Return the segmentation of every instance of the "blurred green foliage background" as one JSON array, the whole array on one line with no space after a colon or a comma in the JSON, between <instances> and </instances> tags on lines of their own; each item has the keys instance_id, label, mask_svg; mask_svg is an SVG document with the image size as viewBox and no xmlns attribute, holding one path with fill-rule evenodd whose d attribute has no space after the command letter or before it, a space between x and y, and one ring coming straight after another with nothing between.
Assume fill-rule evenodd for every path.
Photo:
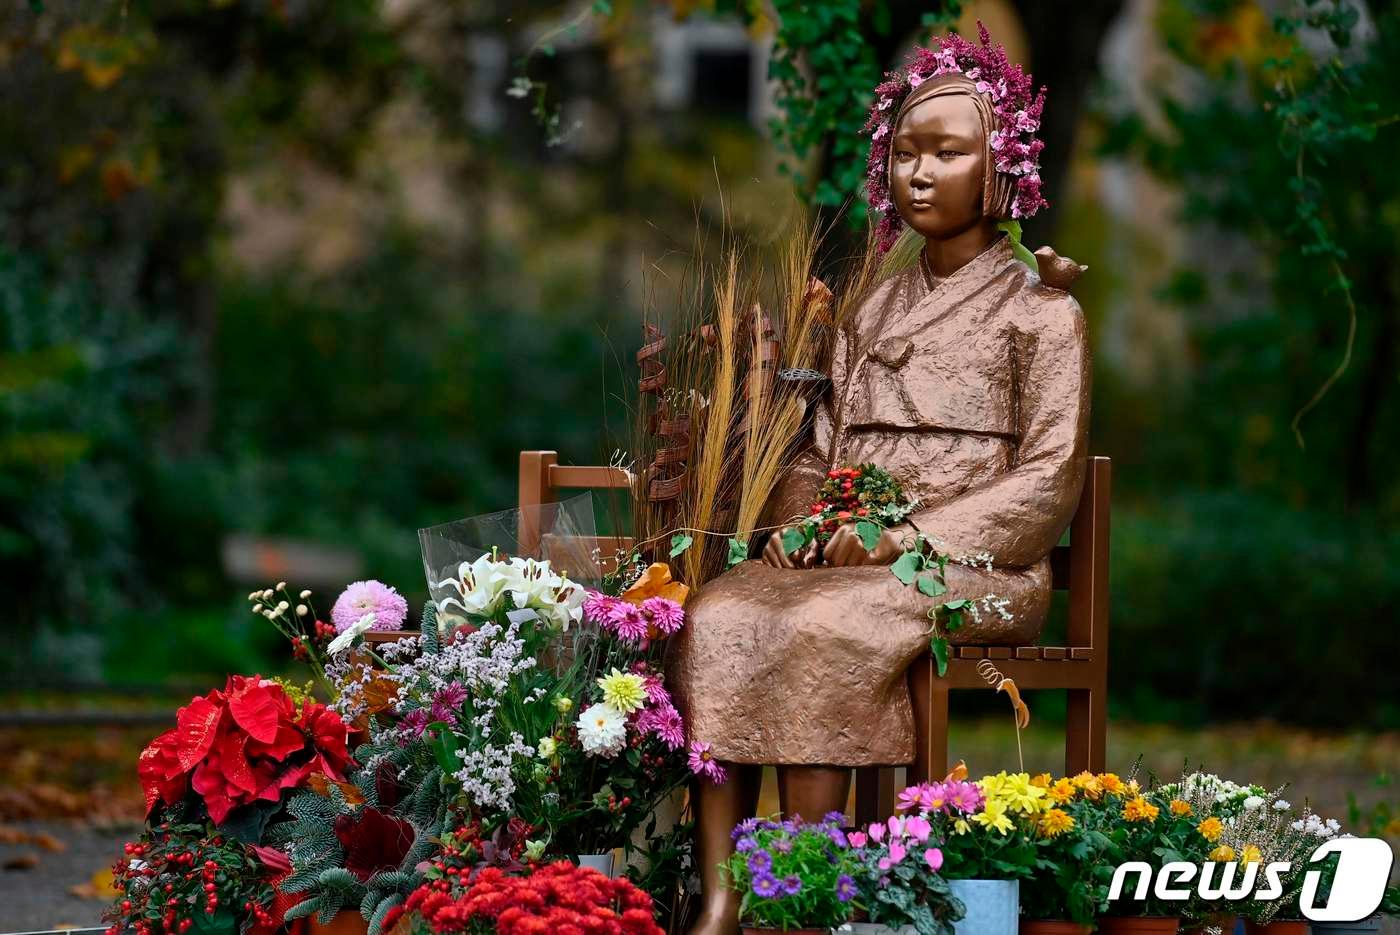
<instances>
[{"instance_id":1,"label":"blurred green foliage background","mask_svg":"<svg viewBox=\"0 0 1400 935\"><path fill-rule=\"evenodd\" d=\"M1046 176L1054 207L1027 235L1091 266L1077 288L1096 346L1093 451L1114 458L1112 714L1188 723L1267 717L1319 726L1400 727L1392 670L1400 652L1400 480L1397 343L1400 182L1392 167L1400 102L1400 16L1392 3L1163 0L1148 3L780 4L787 27L759 6L704 3L520 4L442 0L153 0L101 5L37 0L0 12L0 550L9 680L144 684L278 666L278 644L248 613L229 543L296 541L344 551L368 574L422 597L416 528L514 505L516 452L546 446L576 464L607 460L623 433L643 310L665 308L700 232L731 227L762 241L794 216L794 189L832 217L850 186L849 142L826 138L795 158L767 128L785 119L762 80L773 43L792 42L839 125L850 94L821 71L855 59L886 67L943 12L966 28L981 17L1050 88ZM1357 324L1347 369L1301 422L1302 447L1289 425L1346 353L1351 304ZM317 583L325 605L343 582L327 579ZM838 226L835 248L857 238Z\"/></svg>"}]
</instances>

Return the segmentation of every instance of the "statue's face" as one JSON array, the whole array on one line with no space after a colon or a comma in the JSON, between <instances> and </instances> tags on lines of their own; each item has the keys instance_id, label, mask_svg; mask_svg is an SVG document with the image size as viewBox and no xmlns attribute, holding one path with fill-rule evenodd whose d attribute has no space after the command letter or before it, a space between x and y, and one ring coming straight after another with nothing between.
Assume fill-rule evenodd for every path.
<instances>
[{"instance_id":1,"label":"statue's face","mask_svg":"<svg viewBox=\"0 0 1400 935\"><path fill-rule=\"evenodd\" d=\"M967 94L940 94L914 105L900 121L891 146L891 191L896 210L905 223L927 239L942 240L960 234L980 222L983 216L984 132L975 104Z\"/></svg>"}]
</instances>

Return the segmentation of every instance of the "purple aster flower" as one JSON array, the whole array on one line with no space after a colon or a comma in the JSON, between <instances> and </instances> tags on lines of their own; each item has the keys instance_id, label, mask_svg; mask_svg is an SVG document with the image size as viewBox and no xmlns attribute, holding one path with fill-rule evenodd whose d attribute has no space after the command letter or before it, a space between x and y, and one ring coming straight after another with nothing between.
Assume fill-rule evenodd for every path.
<instances>
[{"instance_id":1,"label":"purple aster flower","mask_svg":"<svg viewBox=\"0 0 1400 935\"><path fill-rule=\"evenodd\" d=\"M802 887L802 883L799 877L795 874L791 874L784 878L782 882L783 890L786 895L795 895L801 891Z\"/></svg>"},{"instance_id":2,"label":"purple aster flower","mask_svg":"<svg viewBox=\"0 0 1400 935\"><path fill-rule=\"evenodd\" d=\"M743 853L751 852L757 849L757 840L751 836L744 836L739 838L735 845L736 852Z\"/></svg>"},{"instance_id":3,"label":"purple aster flower","mask_svg":"<svg viewBox=\"0 0 1400 935\"><path fill-rule=\"evenodd\" d=\"M751 817L743 820L734 828L731 834L732 840L737 840L739 837L753 834L759 827L759 819Z\"/></svg>"},{"instance_id":4,"label":"purple aster flower","mask_svg":"<svg viewBox=\"0 0 1400 935\"><path fill-rule=\"evenodd\" d=\"M748 868L752 874L760 874L772 871L772 858L769 852L759 849L752 852L747 861Z\"/></svg>"},{"instance_id":5,"label":"purple aster flower","mask_svg":"<svg viewBox=\"0 0 1400 935\"><path fill-rule=\"evenodd\" d=\"M647 636L647 619L639 608L625 601L618 600L611 608L608 617L609 628L620 638L634 642L642 642Z\"/></svg>"},{"instance_id":6,"label":"purple aster flower","mask_svg":"<svg viewBox=\"0 0 1400 935\"><path fill-rule=\"evenodd\" d=\"M857 893L857 887L853 878L847 874L843 874L838 877L836 888L836 893L840 901L844 903L850 901Z\"/></svg>"},{"instance_id":7,"label":"purple aster flower","mask_svg":"<svg viewBox=\"0 0 1400 935\"><path fill-rule=\"evenodd\" d=\"M849 843L845 834L841 828L829 826L826 829L826 833L832 842L840 848L845 849L849 847Z\"/></svg>"},{"instance_id":8,"label":"purple aster flower","mask_svg":"<svg viewBox=\"0 0 1400 935\"><path fill-rule=\"evenodd\" d=\"M674 601L660 597L652 597L642 602L641 610L649 616L653 624L664 634L670 635L676 632L684 625L684 612L680 604Z\"/></svg>"},{"instance_id":9,"label":"purple aster flower","mask_svg":"<svg viewBox=\"0 0 1400 935\"><path fill-rule=\"evenodd\" d=\"M710 744L697 740L690 744L688 759L688 766L692 772L716 784L723 784L727 779L727 773L723 766L713 756Z\"/></svg>"},{"instance_id":10,"label":"purple aster flower","mask_svg":"<svg viewBox=\"0 0 1400 935\"><path fill-rule=\"evenodd\" d=\"M366 615L373 614L375 618L372 630L394 630L402 628L408 612L407 601L394 588L376 580L352 582L340 595L334 603L331 614L337 633L344 632Z\"/></svg>"},{"instance_id":11,"label":"purple aster flower","mask_svg":"<svg viewBox=\"0 0 1400 935\"><path fill-rule=\"evenodd\" d=\"M845 812L834 810L827 813L823 818L823 824L834 824L838 826L842 825L845 820Z\"/></svg>"},{"instance_id":12,"label":"purple aster flower","mask_svg":"<svg viewBox=\"0 0 1400 935\"><path fill-rule=\"evenodd\" d=\"M770 873L764 873L753 876L751 887L754 894L762 898L772 898L780 895L782 891L782 884Z\"/></svg>"},{"instance_id":13,"label":"purple aster flower","mask_svg":"<svg viewBox=\"0 0 1400 935\"><path fill-rule=\"evenodd\" d=\"M791 839L784 837L775 838L770 845L775 852L782 854L789 854L793 846Z\"/></svg>"}]
</instances>

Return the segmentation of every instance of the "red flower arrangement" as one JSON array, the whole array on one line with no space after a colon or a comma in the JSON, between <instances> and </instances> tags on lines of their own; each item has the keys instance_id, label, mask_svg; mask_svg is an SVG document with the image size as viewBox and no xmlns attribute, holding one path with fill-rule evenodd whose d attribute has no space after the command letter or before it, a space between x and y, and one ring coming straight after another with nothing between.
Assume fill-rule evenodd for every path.
<instances>
[{"instance_id":1,"label":"red flower arrangement","mask_svg":"<svg viewBox=\"0 0 1400 935\"><path fill-rule=\"evenodd\" d=\"M350 758L347 746L348 726L324 705L308 700L297 706L279 684L255 675L250 677L231 675L223 691L215 690L178 710L176 727L156 738L140 755L138 766L148 813L160 802L170 806L183 799L191 788L200 796L215 824L222 824L234 808L260 800L277 802L283 790L301 786L314 771L340 781Z\"/></svg>"},{"instance_id":2,"label":"red flower arrangement","mask_svg":"<svg viewBox=\"0 0 1400 935\"><path fill-rule=\"evenodd\" d=\"M610 879L594 869L579 867L566 860L543 866L528 876L513 876L497 867L484 868L469 882L461 895L456 895L449 879L432 880L411 893L402 908L403 913L394 912L383 921L386 930L404 913L416 913L435 935L494 931L503 935L554 935L558 933L598 933L602 935L665 935L653 918L652 898L625 879Z\"/></svg>"}]
</instances>

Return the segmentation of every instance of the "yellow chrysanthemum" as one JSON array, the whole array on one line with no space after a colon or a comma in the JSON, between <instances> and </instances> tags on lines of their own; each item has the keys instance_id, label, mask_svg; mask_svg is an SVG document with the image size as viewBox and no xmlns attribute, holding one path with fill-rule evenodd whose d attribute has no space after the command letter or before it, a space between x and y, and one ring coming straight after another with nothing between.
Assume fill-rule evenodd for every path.
<instances>
[{"instance_id":1,"label":"yellow chrysanthemum","mask_svg":"<svg viewBox=\"0 0 1400 935\"><path fill-rule=\"evenodd\" d=\"M1097 778L1104 792L1120 796L1126 794L1126 786L1117 774L1113 773L1101 773Z\"/></svg>"},{"instance_id":2,"label":"yellow chrysanthemum","mask_svg":"<svg viewBox=\"0 0 1400 935\"><path fill-rule=\"evenodd\" d=\"M1042 811L1048 804L1045 790L1032 784L1030 776L1025 773L1007 775L1000 797L1006 801L1008 808L1029 815Z\"/></svg>"},{"instance_id":3,"label":"yellow chrysanthemum","mask_svg":"<svg viewBox=\"0 0 1400 935\"><path fill-rule=\"evenodd\" d=\"M1103 789L1098 777L1087 771L1083 771L1071 779L1077 789L1081 790L1087 798L1098 800L1102 794Z\"/></svg>"},{"instance_id":4,"label":"yellow chrysanthemum","mask_svg":"<svg viewBox=\"0 0 1400 935\"><path fill-rule=\"evenodd\" d=\"M993 775L987 775L977 782L985 798L990 799L1000 797L1003 793L1008 776L1007 772L1003 771Z\"/></svg>"},{"instance_id":5,"label":"yellow chrysanthemum","mask_svg":"<svg viewBox=\"0 0 1400 935\"><path fill-rule=\"evenodd\" d=\"M1212 842L1217 841L1223 832L1223 824L1219 818L1213 816L1207 818L1198 825L1198 831L1207 841Z\"/></svg>"},{"instance_id":6,"label":"yellow chrysanthemum","mask_svg":"<svg viewBox=\"0 0 1400 935\"><path fill-rule=\"evenodd\" d=\"M1154 821L1159 813L1159 808L1140 796L1131 799L1126 802L1122 811L1123 818L1129 821Z\"/></svg>"},{"instance_id":7,"label":"yellow chrysanthemum","mask_svg":"<svg viewBox=\"0 0 1400 935\"><path fill-rule=\"evenodd\" d=\"M1038 825L1040 834L1044 837L1053 838L1073 828L1075 823L1073 818L1061 809L1051 808L1042 815Z\"/></svg>"},{"instance_id":8,"label":"yellow chrysanthemum","mask_svg":"<svg viewBox=\"0 0 1400 935\"><path fill-rule=\"evenodd\" d=\"M1047 791L1048 796L1057 804L1064 804L1074 799L1077 793L1074 783L1068 778L1060 778Z\"/></svg>"},{"instance_id":9,"label":"yellow chrysanthemum","mask_svg":"<svg viewBox=\"0 0 1400 935\"><path fill-rule=\"evenodd\" d=\"M615 668L608 674L595 680L602 690L604 703L624 714L629 714L642 708L646 701L645 683L642 676L634 673L624 673Z\"/></svg>"},{"instance_id":10,"label":"yellow chrysanthemum","mask_svg":"<svg viewBox=\"0 0 1400 935\"><path fill-rule=\"evenodd\" d=\"M973 816L974 821L991 830L995 830L1004 835L1013 829L1013 824L1006 813L1007 809L1005 803L998 799L990 799L985 803L983 811Z\"/></svg>"},{"instance_id":11,"label":"yellow chrysanthemum","mask_svg":"<svg viewBox=\"0 0 1400 935\"><path fill-rule=\"evenodd\" d=\"M1127 793L1130 795L1135 796L1139 794L1140 790L1140 783L1135 779L1131 779L1126 785Z\"/></svg>"},{"instance_id":12,"label":"yellow chrysanthemum","mask_svg":"<svg viewBox=\"0 0 1400 935\"><path fill-rule=\"evenodd\" d=\"M960 817L954 820L953 825L953 830L954 834L959 836L967 834L970 830L970 826L966 820Z\"/></svg>"},{"instance_id":13,"label":"yellow chrysanthemum","mask_svg":"<svg viewBox=\"0 0 1400 935\"><path fill-rule=\"evenodd\" d=\"M1253 845L1246 845L1241 852L1239 856L1240 862L1246 865L1258 862L1262 860L1262 853L1260 849Z\"/></svg>"},{"instance_id":14,"label":"yellow chrysanthemum","mask_svg":"<svg viewBox=\"0 0 1400 935\"><path fill-rule=\"evenodd\" d=\"M1034 786L1045 789L1049 788L1052 782L1051 774L1047 772L1043 772L1031 778L1030 783Z\"/></svg>"},{"instance_id":15,"label":"yellow chrysanthemum","mask_svg":"<svg viewBox=\"0 0 1400 935\"><path fill-rule=\"evenodd\" d=\"M1178 799L1172 799L1169 805L1172 815L1179 817L1190 815L1193 811L1192 806L1188 803Z\"/></svg>"},{"instance_id":16,"label":"yellow chrysanthemum","mask_svg":"<svg viewBox=\"0 0 1400 935\"><path fill-rule=\"evenodd\" d=\"M1209 856L1210 860L1219 863L1227 863L1235 860L1235 851L1228 845L1223 844L1210 851Z\"/></svg>"}]
</instances>

